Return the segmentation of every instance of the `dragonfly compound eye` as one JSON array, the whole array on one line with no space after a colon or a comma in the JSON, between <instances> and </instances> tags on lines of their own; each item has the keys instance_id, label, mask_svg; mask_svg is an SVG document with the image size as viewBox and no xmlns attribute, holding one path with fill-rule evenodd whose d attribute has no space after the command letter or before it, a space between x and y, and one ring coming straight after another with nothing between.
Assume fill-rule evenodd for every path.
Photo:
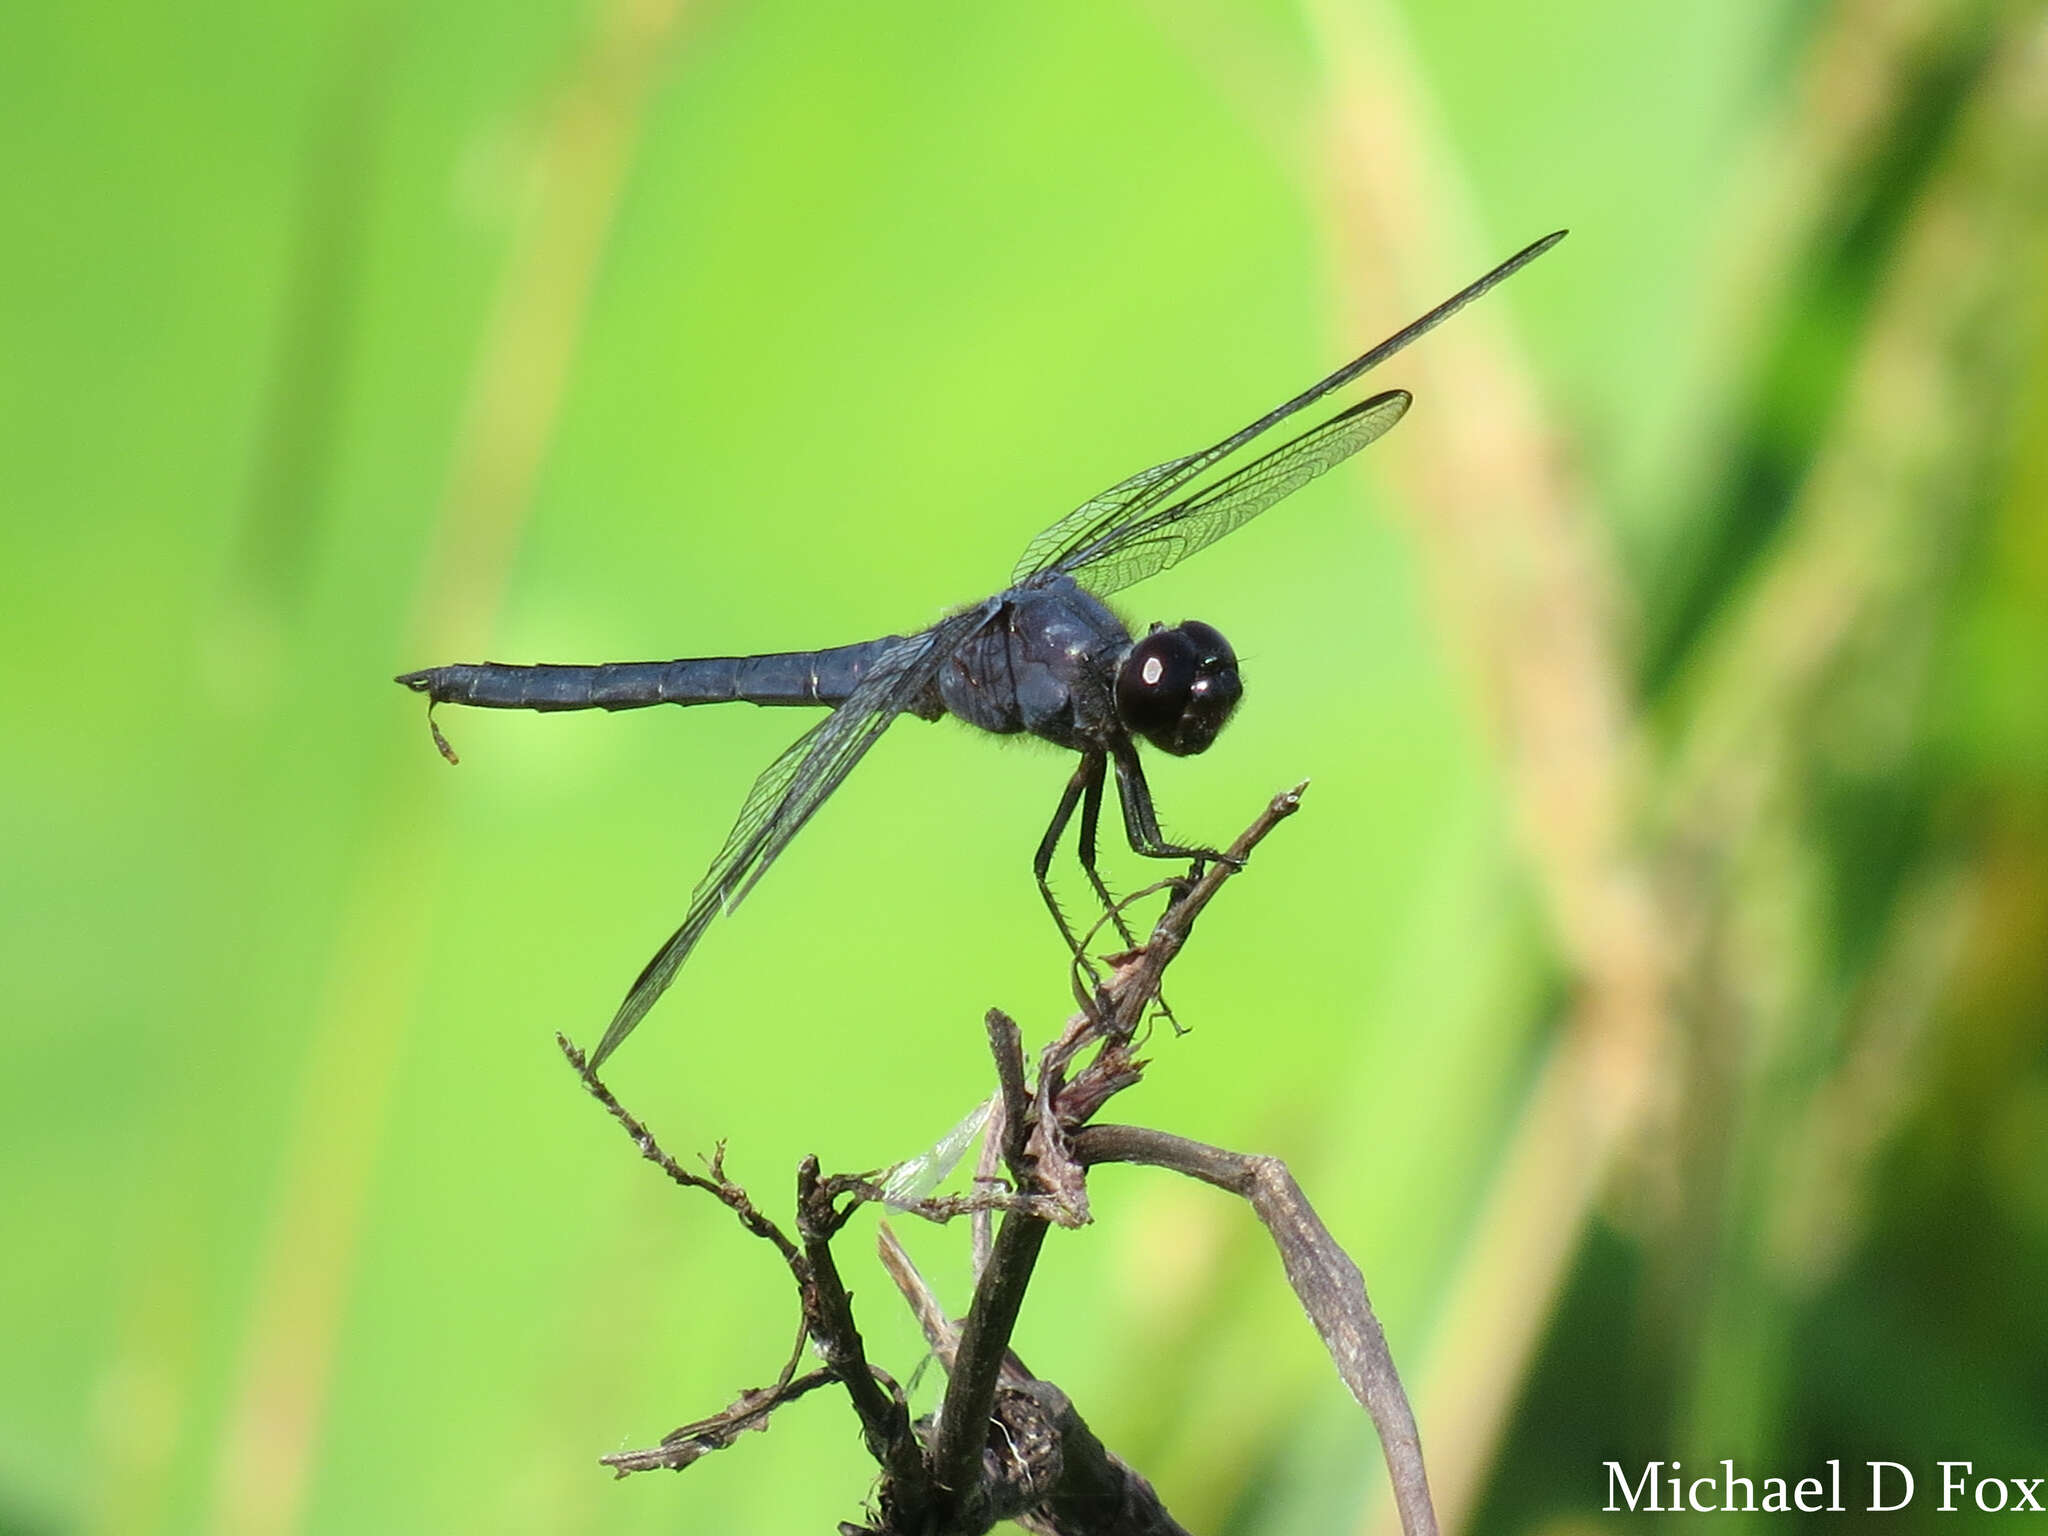
<instances>
[{"instance_id":1,"label":"dragonfly compound eye","mask_svg":"<svg viewBox=\"0 0 2048 1536\"><path fill-rule=\"evenodd\" d=\"M1134 645L1119 671L1116 688L1118 712L1126 728L1174 756L1194 755L1207 749L1227 721L1243 693L1234 653L1220 632L1198 621L1188 621L1173 629L1156 629Z\"/></svg>"}]
</instances>

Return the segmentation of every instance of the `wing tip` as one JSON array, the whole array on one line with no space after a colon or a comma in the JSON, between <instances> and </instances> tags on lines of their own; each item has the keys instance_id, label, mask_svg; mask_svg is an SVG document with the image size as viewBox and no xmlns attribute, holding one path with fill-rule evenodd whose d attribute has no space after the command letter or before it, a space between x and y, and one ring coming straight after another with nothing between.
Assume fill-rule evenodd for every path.
<instances>
[{"instance_id":1,"label":"wing tip","mask_svg":"<svg viewBox=\"0 0 2048 1536\"><path fill-rule=\"evenodd\" d=\"M1560 243L1570 232L1568 228L1559 228L1529 244L1509 258L1474 286L1482 291L1534 261Z\"/></svg>"},{"instance_id":2,"label":"wing tip","mask_svg":"<svg viewBox=\"0 0 2048 1536\"><path fill-rule=\"evenodd\" d=\"M608 1026L598 1045L589 1058L589 1070L594 1072L601 1067L636 1026L645 1013L645 1004L636 1011L631 1011L635 1000L635 993L630 995Z\"/></svg>"},{"instance_id":3,"label":"wing tip","mask_svg":"<svg viewBox=\"0 0 2048 1536\"><path fill-rule=\"evenodd\" d=\"M677 966L664 966L681 937L681 933L671 938L649 962L620 1003L590 1059L593 1070L609 1058L652 1009L653 1005L667 989Z\"/></svg>"}]
</instances>

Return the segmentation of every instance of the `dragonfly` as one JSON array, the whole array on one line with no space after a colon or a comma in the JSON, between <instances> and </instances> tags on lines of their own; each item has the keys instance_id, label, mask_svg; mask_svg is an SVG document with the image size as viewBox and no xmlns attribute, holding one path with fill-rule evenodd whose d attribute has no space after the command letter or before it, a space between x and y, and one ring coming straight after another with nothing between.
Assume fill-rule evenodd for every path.
<instances>
[{"instance_id":1,"label":"dragonfly","mask_svg":"<svg viewBox=\"0 0 2048 1536\"><path fill-rule=\"evenodd\" d=\"M1078 810L1077 860L1108 915L1123 920L1097 865L1097 836L1107 781L1114 777L1126 839L1134 854L1204 866L1228 855L1165 838L1137 747L1140 740L1175 758L1205 752L1231 718L1244 693L1236 655L1217 628L1193 619L1135 636L1102 599L1186 559L1285 499L1387 433L1411 407L1411 393L1393 388L1350 405L1247 463L1243 449L1399 352L1557 244L1567 232L1557 231L1528 246L1363 354L1212 446L1147 468L1090 498L1029 542L1003 589L920 630L820 650L593 665L462 663L401 674L395 681L428 698L430 730L444 757L456 759L432 714L439 704L548 711L743 702L830 710L760 774L677 926L632 983L590 1061L600 1066L647 1015L717 917L734 910L889 727L906 714L930 721L949 716L997 736L1029 733L1080 755L1032 860L1037 887L1077 960L1083 948L1051 890L1051 864Z\"/></svg>"}]
</instances>

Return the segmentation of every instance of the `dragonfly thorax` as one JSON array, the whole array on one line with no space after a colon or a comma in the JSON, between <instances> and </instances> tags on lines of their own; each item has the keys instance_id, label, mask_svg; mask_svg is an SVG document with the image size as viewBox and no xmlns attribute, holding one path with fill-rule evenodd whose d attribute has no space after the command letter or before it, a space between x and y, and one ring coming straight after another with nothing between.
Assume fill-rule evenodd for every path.
<instances>
[{"instance_id":1,"label":"dragonfly thorax","mask_svg":"<svg viewBox=\"0 0 2048 1536\"><path fill-rule=\"evenodd\" d=\"M1157 624L1131 648L1119 667L1116 686L1117 711L1126 728L1171 755L1199 755L1211 745L1239 703L1243 691L1235 654L1220 632L1204 622L1189 620L1171 629Z\"/></svg>"}]
</instances>

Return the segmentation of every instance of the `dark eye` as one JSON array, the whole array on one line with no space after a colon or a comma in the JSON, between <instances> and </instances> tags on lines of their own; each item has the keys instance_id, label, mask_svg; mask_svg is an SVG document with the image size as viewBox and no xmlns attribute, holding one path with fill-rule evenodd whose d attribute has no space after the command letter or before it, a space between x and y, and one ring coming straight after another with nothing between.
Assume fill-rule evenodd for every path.
<instances>
[{"instance_id":1,"label":"dark eye","mask_svg":"<svg viewBox=\"0 0 2048 1536\"><path fill-rule=\"evenodd\" d=\"M1116 687L1118 713L1132 733L1148 736L1173 729L1186 709L1201 661L1196 643L1181 630L1156 629L1134 645L1119 671Z\"/></svg>"},{"instance_id":2,"label":"dark eye","mask_svg":"<svg viewBox=\"0 0 2048 1536\"><path fill-rule=\"evenodd\" d=\"M1179 627L1178 632L1185 636L1195 651L1199 669L1206 671L1236 669L1237 661L1234 652L1224 636L1212 626L1197 620L1186 620Z\"/></svg>"},{"instance_id":3,"label":"dark eye","mask_svg":"<svg viewBox=\"0 0 2048 1536\"><path fill-rule=\"evenodd\" d=\"M1119 672L1116 687L1117 710L1125 727L1171 755L1184 756L1204 752L1227 722L1243 693L1234 653L1224 637L1210 625L1190 620L1171 630L1157 627L1131 648Z\"/></svg>"}]
</instances>

